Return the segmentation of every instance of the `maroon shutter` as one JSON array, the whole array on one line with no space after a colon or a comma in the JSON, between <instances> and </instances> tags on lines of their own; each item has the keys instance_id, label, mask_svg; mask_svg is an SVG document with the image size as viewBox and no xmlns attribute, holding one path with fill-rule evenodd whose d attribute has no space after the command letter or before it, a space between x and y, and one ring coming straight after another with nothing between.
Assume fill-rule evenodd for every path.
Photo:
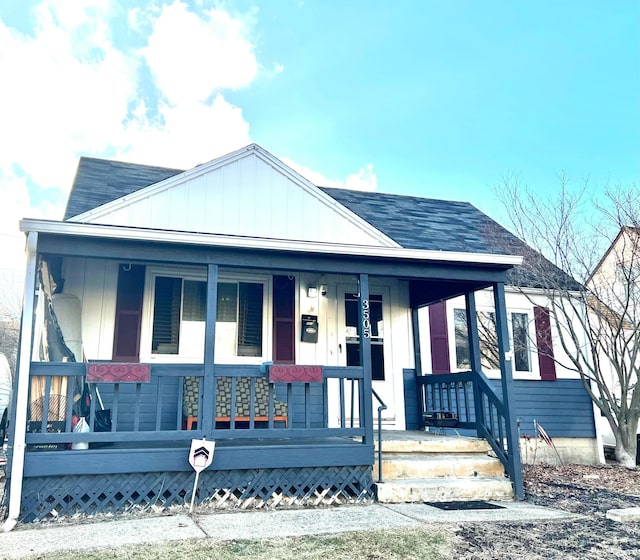
<instances>
[{"instance_id":1,"label":"maroon shutter","mask_svg":"<svg viewBox=\"0 0 640 560\"><path fill-rule=\"evenodd\" d=\"M273 281L273 352L274 362L279 363L295 363L295 279L288 276L274 276Z\"/></svg>"},{"instance_id":2,"label":"maroon shutter","mask_svg":"<svg viewBox=\"0 0 640 560\"><path fill-rule=\"evenodd\" d=\"M446 302L443 301L429 306L429 319L432 363L432 371L434 374L451 372L450 366L448 336Z\"/></svg>"},{"instance_id":3,"label":"maroon shutter","mask_svg":"<svg viewBox=\"0 0 640 560\"><path fill-rule=\"evenodd\" d=\"M145 267L137 265L119 265L117 295L113 355L113 361L124 362L139 362L141 320L145 273Z\"/></svg>"},{"instance_id":4,"label":"maroon shutter","mask_svg":"<svg viewBox=\"0 0 640 560\"><path fill-rule=\"evenodd\" d=\"M540 376L542 380L555 381L556 377L555 363L554 358L549 309L541 307L534 307L534 314Z\"/></svg>"}]
</instances>

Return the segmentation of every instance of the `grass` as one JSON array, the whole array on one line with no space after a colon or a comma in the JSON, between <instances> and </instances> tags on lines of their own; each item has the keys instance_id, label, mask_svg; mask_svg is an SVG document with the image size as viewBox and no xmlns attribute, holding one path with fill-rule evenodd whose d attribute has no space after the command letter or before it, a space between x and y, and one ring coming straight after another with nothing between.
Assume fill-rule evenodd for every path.
<instances>
[{"instance_id":1,"label":"grass","mask_svg":"<svg viewBox=\"0 0 640 560\"><path fill-rule=\"evenodd\" d=\"M233 560L250 558L254 560L310 560L330 558L344 560L438 560L448 557L449 539L441 532L425 529L397 529L354 532L328 536L316 536L262 540L241 540L226 542L204 539L177 541L148 545L127 546L109 550L106 555L104 549L59 552L36 556L38 560L102 560L106 557L115 560L192 560Z\"/></svg>"}]
</instances>

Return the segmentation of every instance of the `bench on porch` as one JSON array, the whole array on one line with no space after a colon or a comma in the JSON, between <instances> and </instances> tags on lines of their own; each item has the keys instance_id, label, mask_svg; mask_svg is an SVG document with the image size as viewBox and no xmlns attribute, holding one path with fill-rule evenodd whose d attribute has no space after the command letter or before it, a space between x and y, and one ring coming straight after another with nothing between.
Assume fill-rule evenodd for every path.
<instances>
[{"instance_id":1,"label":"bench on porch","mask_svg":"<svg viewBox=\"0 0 640 560\"><path fill-rule=\"evenodd\" d=\"M251 379L255 379L255 387L253 420L257 422L267 422L269 418L269 388L267 379L263 377L236 377L234 422L250 422L252 418L251 411ZM186 417L186 429L190 431L198 420L199 412L200 377L185 377L183 395L183 413ZM216 377L216 395L215 418L216 422L231 422L231 403L232 383L233 377ZM273 420L283 422L286 428L288 424L288 407L287 403L274 398L274 409Z\"/></svg>"}]
</instances>

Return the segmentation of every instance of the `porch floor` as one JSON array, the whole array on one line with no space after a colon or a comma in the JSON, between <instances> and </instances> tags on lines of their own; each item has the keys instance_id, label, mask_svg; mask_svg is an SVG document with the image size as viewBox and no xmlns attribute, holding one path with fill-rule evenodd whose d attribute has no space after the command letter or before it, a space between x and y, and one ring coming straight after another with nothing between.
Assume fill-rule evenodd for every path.
<instances>
[{"instance_id":1,"label":"porch floor","mask_svg":"<svg viewBox=\"0 0 640 560\"><path fill-rule=\"evenodd\" d=\"M407 449L402 448L428 447L430 451L439 452L449 452L453 453L458 452L462 449L466 451L484 452L490 449L489 444L484 439L462 435L451 435L425 431L382 430L382 439L384 451L393 452L401 452ZM377 451L378 437L377 430L374 434L374 444Z\"/></svg>"}]
</instances>

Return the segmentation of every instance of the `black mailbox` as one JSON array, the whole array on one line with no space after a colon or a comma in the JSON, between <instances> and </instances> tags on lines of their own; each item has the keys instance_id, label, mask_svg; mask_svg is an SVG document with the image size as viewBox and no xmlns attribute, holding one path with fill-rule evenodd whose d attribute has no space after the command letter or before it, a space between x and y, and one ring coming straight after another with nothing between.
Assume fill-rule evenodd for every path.
<instances>
[{"instance_id":1,"label":"black mailbox","mask_svg":"<svg viewBox=\"0 0 640 560\"><path fill-rule=\"evenodd\" d=\"M318 339L318 320L316 315L302 315L302 342L317 343Z\"/></svg>"}]
</instances>

